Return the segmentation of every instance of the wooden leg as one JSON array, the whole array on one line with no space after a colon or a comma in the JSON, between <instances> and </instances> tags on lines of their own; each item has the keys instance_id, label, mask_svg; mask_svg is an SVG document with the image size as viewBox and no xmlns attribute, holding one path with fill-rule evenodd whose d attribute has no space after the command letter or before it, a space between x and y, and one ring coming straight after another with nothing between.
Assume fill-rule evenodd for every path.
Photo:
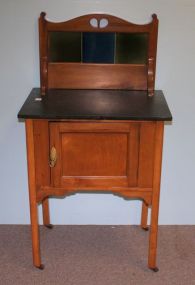
<instances>
[{"instance_id":1,"label":"wooden leg","mask_svg":"<svg viewBox=\"0 0 195 285\"><path fill-rule=\"evenodd\" d=\"M154 171L153 182L152 208L151 209L151 223L150 228L149 245L149 249L148 264L149 268L156 272L159 270L156 266L157 241L158 227L158 218L159 206L160 188L161 168L162 156L163 134L164 127L164 123L163 122L159 122L157 123L156 124L155 145Z\"/></svg>"},{"instance_id":2,"label":"wooden leg","mask_svg":"<svg viewBox=\"0 0 195 285\"><path fill-rule=\"evenodd\" d=\"M36 193L35 172L35 167L34 150L33 129L33 121L27 118L26 123L26 133L27 149L28 171L29 194L30 208L31 225L32 235L32 244L33 260L34 266L35 266L40 269L42 269L45 267L41 264L40 249L39 229L38 220L38 210L36 198Z\"/></svg>"},{"instance_id":3,"label":"wooden leg","mask_svg":"<svg viewBox=\"0 0 195 285\"><path fill-rule=\"evenodd\" d=\"M151 224L150 229L149 246L149 251L148 264L149 268L155 271L158 271L158 269L156 266L156 261L157 243L158 223L158 205L157 201L155 204L153 204L151 212Z\"/></svg>"},{"instance_id":4,"label":"wooden leg","mask_svg":"<svg viewBox=\"0 0 195 285\"><path fill-rule=\"evenodd\" d=\"M54 227L52 226L54 225L50 224L50 220L49 207L49 199L47 198L45 199L44 199L42 203L43 219L43 223L47 228L51 229Z\"/></svg>"},{"instance_id":5,"label":"wooden leg","mask_svg":"<svg viewBox=\"0 0 195 285\"><path fill-rule=\"evenodd\" d=\"M149 228L147 224L148 216L148 207L144 201L142 203L142 208L141 221L141 225L142 229L146 230L147 232L149 229Z\"/></svg>"},{"instance_id":6,"label":"wooden leg","mask_svg":"<svg viewBox=\"0 0 195 285\"><path fill-rule=\"evenodd\" d=\"M40 269L43 269L44 267L42 263L41 265L40 248L40 243L39 232L38 215L38 208L36 203L30 198L30 210L31 222L32 240L33 261L34 266L35 266Z\"/></svg>"}]
</instances>

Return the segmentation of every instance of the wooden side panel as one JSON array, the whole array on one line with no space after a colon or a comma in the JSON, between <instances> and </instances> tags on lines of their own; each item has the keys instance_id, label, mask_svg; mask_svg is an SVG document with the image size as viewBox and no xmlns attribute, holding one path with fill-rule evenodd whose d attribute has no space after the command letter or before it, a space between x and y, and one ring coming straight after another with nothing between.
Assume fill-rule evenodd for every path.
<instances>
[{"instance_id":1,"label":"wooden side panel","mask_svg":"<svg viewBox=\"0 0 195 285\"><path fill-rule=\"evenodd\" d=\"M33 121L34 141L35 162L35 166L36 174L35 172L36 178L36 186L39 187L45 185L45 186L50 185L50 177L49 156L49 138L48 121L46 120L35 120Z\"/></svg>"},{"instance_id":2,"label":"wooden side panel","mask_svg":"<svg viewBox=\"0 0 195 285\"><path fill-rule=\"evenodd\" d=\"M140 123L131 123L130 126L130 130L128 140L128 147L127 164L128 187L136 187L138 182L138 173L137 168L138 170L139 156L139 137L140 127Z\"/></svg>"},{"instance_id":3,"label":"wooden side panel","mask_svg":"<svg viewBox=\"0 0 195 285\"><path fill-rule=\"evenodd\" d=\"M138 186L141 187L152 187L153 181L153 177L154 157L155 129L156 123L154 122L143 122L142 124L141 122L140 133L140 138L139 159L138 180Z\"/></svg>"},{"instance_id":4,"label":"wooden side panel","mask_svg":"<svg viewBox=\"0 0 195 285\"><path fill-rule=\"evenodd\" d=\"M137 180L138 148L138 124L120 123L93 123L87 122L77 123L71 122L67 123L60 122L62 123L50 123L50 139L51 147L55 147L57 151L57 164L51 169L52 177L52 185L55 187L76 187L83 188L83 190L88 187L113 187L122 186L120 187L137 186Z\"/></svg>"},{"instance_id":5,"label":"wooden side panel","mask_svg":"<svg viewBox=\"0 0 195 285\"><path fill-rule=\"evenodd\" d=\"M48 63L48 88L58 88L81 89L122 89L143 90L147 90L147 69L146 65L140 64L141 65L135 64L91 64L69 63Z\"/></svg>"}]
</instances>

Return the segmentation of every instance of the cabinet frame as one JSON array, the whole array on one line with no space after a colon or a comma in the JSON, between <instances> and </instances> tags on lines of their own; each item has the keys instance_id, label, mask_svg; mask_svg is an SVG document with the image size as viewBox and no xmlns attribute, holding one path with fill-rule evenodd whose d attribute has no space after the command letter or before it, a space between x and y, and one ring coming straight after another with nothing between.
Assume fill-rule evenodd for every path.
<instances>
[{"instance_id":1,"label":"cabinet frame","mask_svg":"<svg viewBox=\"0 0 195 285\"><path fill-rule=\"evenodd\" d=\"M26 127L27 157L28 159L28 172L29 190L30 206L32 233L33 256L34 266L42 268L40 252L40 245L38 223L38 214L37 209L38 203L42 203L43 207L44 224L50 226L48 202L48 197L53 196L60 196L69 195L81 191L81 189L75 189L75 187L51 187L51 175L41 176L36 174L36 167L39 163L40 157L37 155L36 148L42 140L42 145L43 157L46 157L49 151L49 145L45 146L44 142L48 140L49 133L48 131L50 122L46 120L36 120L28 119L25 121ZM101 190L104 191L128 198L134 198L143 200L141 227L147 230L147 223L148 207L151 206L151 218L149 242L148 264L149 268L156 270L156 259L157 239L158 217L159 203L161 170L162 154L163 138L164 122L161 121L157 122L143 122L145 121L135 124L141 124L142 132L148 133L149 125L152 125L155 129L153 138L154 148L153 146L154 155L152 171L152 186L148 188L141 186L144 181L140 180L138 187L105 187ZM48 174L49 168L49 156L47 164L44 158L39 166L41 171ZM86 187L85 190L90 192L95 191L100 191L100 187L91 188ZM37 132L40 125L41 137ZM146 152L143 157L145 160ZM40 140L36 141L38 136ZM137 136L137 140L141 137ZM144 143L146 141L142 138ZM116 122L112 124L117 124Z\"/></svg>"}]
</instances>

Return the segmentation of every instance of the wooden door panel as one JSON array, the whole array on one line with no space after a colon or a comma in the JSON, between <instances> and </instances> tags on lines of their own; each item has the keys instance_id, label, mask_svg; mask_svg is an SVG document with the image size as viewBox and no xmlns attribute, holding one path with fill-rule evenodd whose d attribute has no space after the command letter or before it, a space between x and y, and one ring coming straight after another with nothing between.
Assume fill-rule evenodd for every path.
<instances>
[{"instance_id":1,"label":"wooden door panel","mask_svg":"<svg viewBox=\"0 0 195 285\"><path fill-rule=\"evenodd\" d=\"M127 145L127 134L120 134L112 133L108 134L98 133L63 133L61 138L62 150L62 158L61 162L62 174L64 176L126 176L126 167Z\"/></svg>"},{"instance_id":2,"label":"wooden door panel","mask_svg":"<svg viewBox=\"0 0 195 285\"><path fill-rule=\"evenodd\" d=\"M54 168L51 169L52 184L56 187L68 187L70 186L82 188L88 187L99 186L102 188L105 186L115 187L119 186L123 187L136 186L137 184L138 150L138 136L139 124L133 123L108 123L74 122L64 122L56 123L52 122L50 125L50 147L54 146L57 151L57 162Z\"/></svg>"}]
</instances>

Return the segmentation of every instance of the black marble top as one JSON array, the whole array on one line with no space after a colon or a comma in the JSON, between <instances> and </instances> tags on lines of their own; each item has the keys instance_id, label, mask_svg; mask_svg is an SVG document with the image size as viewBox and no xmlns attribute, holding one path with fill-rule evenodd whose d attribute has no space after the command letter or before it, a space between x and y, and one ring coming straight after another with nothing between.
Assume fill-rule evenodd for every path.
<instances>
[{"instance_id":1,"label":"black marble top","mask_svg":"<svg viewBox=\"0 0 195 285\"><path fill-rule=\"evenodd\" d=\"M40 88L34 88L31 92L18 114L18 118L29 119L93 119L100 120L98 119L117 120L139 120L170 121L173 119L162 91L158 90L155 93L153 97L148 97L147 92L143 91L117 90L77 90L57 89L49 90L45 96L41 96L40 92Z\"/></svg>"}]
</instances>

